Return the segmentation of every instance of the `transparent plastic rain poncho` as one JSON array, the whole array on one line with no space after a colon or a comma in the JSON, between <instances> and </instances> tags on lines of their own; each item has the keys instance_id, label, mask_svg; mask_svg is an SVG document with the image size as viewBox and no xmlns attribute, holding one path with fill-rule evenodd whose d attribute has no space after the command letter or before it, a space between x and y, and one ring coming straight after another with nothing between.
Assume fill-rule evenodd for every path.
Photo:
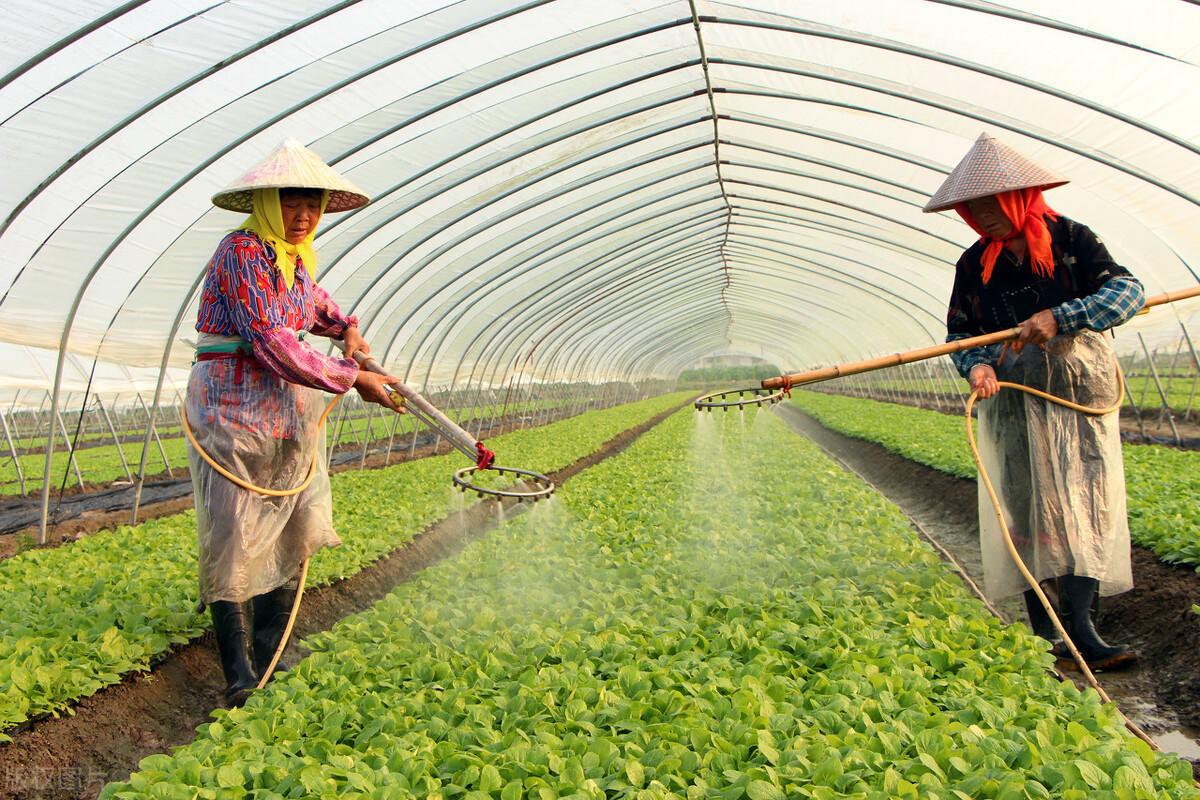
<instances>
[{"instance_id":1,"label":"transparent plastic rain poncho","mask_svg":"<svg viewBox=\"0 0 1200 800\"><path fill-rule=\"evenodd\" d=\"M219 600L242 601L279 587L298 574L301 562L322 547L340 544L332 523L332 503L323 430L318 423L328 400L322 392L286 381L249 359L223 358L194 364L188 386L186 415L199 443L224 468L256 485L273 489L288 489L302 484L315 457L317 472L307 490L290 497L268 497L241 488L215 472L193 448L189 448L189 463L195 495L199 553L200 597L207 603Z\"/></svg>"},{"instance_id":2,"label":"transparent plastic rain poncho","mask_svg":"<svg viewBox=\"0 0 1200 800\"><path fill-rule=\"evenodd\" d=\"M978 439L983 463L1003 505L1007 524L1021 557L1038 581L1071 574L1099 579L1101 595L1113 595L1132 588L1129 535L1118 414L1087 415L1011 389L1004 389L995 397L979 403ZM996 370L999 379L1033 387L1084 406L1108 407L1119 397L1117 363L1111 346L1102 334L1085 331L1056 337L1042 347L1028 346L1018 355L1010 352ZM1005 546L992 504L981 482L979 490L980 538L987 596L995 601L1029 589Z\"/></svg>"}]
</instances>

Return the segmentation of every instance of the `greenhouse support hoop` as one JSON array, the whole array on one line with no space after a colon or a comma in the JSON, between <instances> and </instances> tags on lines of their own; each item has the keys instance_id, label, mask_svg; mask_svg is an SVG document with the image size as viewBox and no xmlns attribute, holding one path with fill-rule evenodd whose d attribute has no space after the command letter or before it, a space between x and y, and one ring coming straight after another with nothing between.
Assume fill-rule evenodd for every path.
<instances>
[{"instance_id":1,"label":"greenhouse support hoop","mask_svg":"<svg viewBox=\"0 0 1200 800\"><path fill-rule=\"evenodd\" d=\"M1177 445L1181 444L1181 438L1173 416L1169 410L1169 401L1168 396L1162 385L1155 362L1149 351L1143 335L1139 331L1137 335L1143 351L1147 358L1150 373L1161 401L1163 410L1160 414L1160 418L1165 413Z\"/></svg>"},{"instance_id":2,"label":"greenhouse support hoop","mask_svg":"<svg viewBox=\"0 0 1200 800\"><path fill-rule=\"evenodd\" d=\"M20 488L20 493L25 496L26 490L24 476L11 434L6 415L0 409L0 425L2 425L10 455L13 461Z\"/></svg>"}]
</instances>

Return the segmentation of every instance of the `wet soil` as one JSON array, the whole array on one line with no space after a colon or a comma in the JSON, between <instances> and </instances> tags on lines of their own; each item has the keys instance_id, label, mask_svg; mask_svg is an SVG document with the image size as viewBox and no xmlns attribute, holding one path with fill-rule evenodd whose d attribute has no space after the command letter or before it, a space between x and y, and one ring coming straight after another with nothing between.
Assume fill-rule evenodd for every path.
<instances>
[{"instance_id":1,"label":"wet soil","mask_svg":"<svg viewBox=\"0 0 1200 800\"><path fill-rule=\"evenodd\" d=\"M146 673L127 675L123 681L80 701L70 709L71 716L36 720L13 733L14 741L0 746L0 798L96 798L105 783L126 778L142 758L192 741L196 727L209 720L210 712L221 705L224 685L211 631L193 642L170 651ZM345 617L368 608L414 574L452 554L497 525L497 501L488 500L469 505L463 513L430 526L411 541L350 578L334 584L305 592L292 642L326 629ZM583 470L626 449L638 437L683 406L676 407L614 437L595 452L548 476L558 485ZM304 653L298 644L290 644L284 660L294 663ZM509 518L530 506L505 500L505 513Z\"/></svg>"},{"instance_id":2,"label":"wet soil","mask_svg":"<svg viewBox=\"0 0 1200 800\"><path fill-rule=\"evenodd\" d=\"M1164 748L1188 757L1200 778L1200 636L1200 617L1190 611L1200 599L1200 576L1193 569L1165 564L1152 552L1134 545L1132 555L1135 589L1102 601L1098 627L1107 640L1132 645L1140 655L1139 666L1127 671L1101 674L1098 679L1126 716L1153 736L1162 734ZM872 485L900 507L920 529L938 541L976 582L983 584L979 549L976 483L941 473L892 453L872 442L847 437L825 428L794 406L784 404L777 408L782 418ZM1025 622L1024 603L1016 597L998 604L1001 617Z\"/></svg>"}]
</instances>

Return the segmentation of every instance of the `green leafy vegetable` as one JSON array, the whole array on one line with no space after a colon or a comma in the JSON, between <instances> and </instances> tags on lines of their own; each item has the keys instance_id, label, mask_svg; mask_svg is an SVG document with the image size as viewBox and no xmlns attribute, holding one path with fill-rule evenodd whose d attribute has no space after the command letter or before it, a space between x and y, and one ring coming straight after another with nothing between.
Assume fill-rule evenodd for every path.
<instances>
[{"instance_id":1,"label":"green leafy vegetable","mask_svg":"<svg viewBox=\"0 0 1200 800\"><path fill-rule=\"evenodd\" d=\"M224 766L244 775L240 789L256 796L423 796L447 798L807 798L1198 797L1187 762L1138 747L1111 706L1050 676L1044 644L1020 625L1005 626L989 615L916 535L900 512L768 415L723 415L696 420L685 411L571 482L552 503L541 505L398 588L376 606L307 641L314 654L235 712L219 712L190 745L145 761L128 781L107 786L103 798L137 797L147 787L188 797L204 791Z\"/></svg>"}]
</instances>

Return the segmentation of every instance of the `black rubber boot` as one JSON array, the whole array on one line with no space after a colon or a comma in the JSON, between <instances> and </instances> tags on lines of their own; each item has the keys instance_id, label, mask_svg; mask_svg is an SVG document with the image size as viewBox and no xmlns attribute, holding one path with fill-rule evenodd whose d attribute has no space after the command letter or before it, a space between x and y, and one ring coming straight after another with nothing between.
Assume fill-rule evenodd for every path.
<instances>
[{"instance_id":1,"label":"black rubber boot","mask_svg":"<svg viewBox=\"0 0 1200 800\"><path fill-rule=\"evenodd\" d=\"M254 622L254 634L253 641L255 670L261 676L266 670L278 647L291 612L297 592L298 582L295 578L281 587L253 598ZM289 668L281 658L271 675Z\"/></svg>"},{"instance_id":2,"label":"black rubber boot","mask_svg":"<svg viewBox=\"0 0 1200 800\"><path fill-rule=\"evenodd\" d=\"M1061 642L1061 638L1049 615L1033 590L1029 589L1023 593L1032 631L1038 636L1052 643ZM1068 624L1063 621L1064 627Z\"/></svg>"},{"instance_id":3,"label":"black rubber boot","mask_svg":"<svg viewBox=\"0 0 1200 800\"><path fill-rule=\"evenodd\" d=\"M1067 628L1069 635L1090 669L1094 671L1114 670L1128 667L1137 662L1137 654L1128 646L1111 646L1101 638L1095 628L1094 616L1098 609L1098 593L1099 583L1096 579L1082 576L1064 576L1059 580L1063 593L1063 602L1070 610L1069 621ZM1065 646L1060 649L1060 666L1070 670L1078 668Z\"/></svg>"},{"instance_id":4,"label":"black rubber boot","mask_svg":"<svg viewBox=\"0 0 1200 800\"><path fill-rule=\"evenodd\" d=\"M213 620L226 685L225 700L229 707L241 706L258 684L258 675L252 662L250 604L224 601L217 601L209 604Z\"/></svg>"}]
</instances>

